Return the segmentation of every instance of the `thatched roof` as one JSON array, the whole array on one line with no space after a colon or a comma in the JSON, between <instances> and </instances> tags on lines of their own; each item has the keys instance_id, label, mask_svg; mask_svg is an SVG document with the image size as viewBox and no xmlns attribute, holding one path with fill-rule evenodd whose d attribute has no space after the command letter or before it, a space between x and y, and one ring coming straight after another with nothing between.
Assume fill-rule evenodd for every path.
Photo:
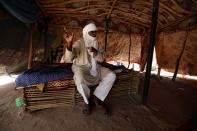
<instances>
[{"instance_id":1,"label":"thatched roof","mask_svg":"<svg viewBox=\"0 0 197 131\"><path fill-rule=\"evenodd\" d=\"M37 3L41 10L44 17L48 17L50 19L49 24L61 25L65 25L69 27L80 27L85 25L88 20L94 20L100 28L105 28L105 22L106 18L110 18L109 28L113 30L117 30L123 32L127 32L131 26L133 32L140 32L145 29L150 28L151 21L152 5L152 0L37 0ZM186 21L185 23L180 26L180 28L184 28L188 26L189 23L194 26L197 21L196 19L197 7L197 0L160 0L159 7L158 25L161 30L164 30L171 27L177 27L181 22Z\"/></svg>"},{"instance_id":2,"label":"thatched roof","mask_svg":"<svg viewBox=\"0 0 197 131\"><path fill-rule=\"evenodd\" d=\"M36 23L35 26L36 30L33 34L34 57L37 56L42 56L40 59L44 57L43 48L47 43L50 48L56 47L62 44L63 25L70 29L68 30L75 33L75 40L82 36L81 30L87 22L94 21L100 30L98 37L99 41L104 48L106 43L107 58L111 60L116 60L127 61L140 64L143 70L147 61L151 23L153 3L153 0L34 0L25 1L21 0L16 0L10 3L6 0L2 0L0 3L7 2L7 6L0 4L0 28L5 31L0 32L0 57L1 55L0 63L9 67L12 62L14 66L17 61L13 62L7 52L7 48L12 49L14 53L16 48L21 56L20 60L27 61L27 53L24 55L25 50L21 48L28 48L29 40L31 29L18 21L13 19L13 16L25 23L31 22ZM168 70L172 72L174 71L177 59L180 55L181 50L184 50L182 58L180 62L179 73L194 75L197 74L196 44L197 34L196 36L197 28L197 0L160 0L159 5L158 24L157 28L161 31L158 35L156 45L156 51L157 61L160 67ZM109 20L109 30L114 31L108 33L107 42L105 40L106 20ZM13 6L15 12L10 12L8 8L2 8L9 6ZM49 51L45 54L51 55ZM175 31L169 33L168 30ZM26 4L28 6L19 6ZM33 5L30 9L27 7ZM36 16L39 11L39 17ZM181 28L181 31L176 30Z\"/></svg>"}]
</instances>

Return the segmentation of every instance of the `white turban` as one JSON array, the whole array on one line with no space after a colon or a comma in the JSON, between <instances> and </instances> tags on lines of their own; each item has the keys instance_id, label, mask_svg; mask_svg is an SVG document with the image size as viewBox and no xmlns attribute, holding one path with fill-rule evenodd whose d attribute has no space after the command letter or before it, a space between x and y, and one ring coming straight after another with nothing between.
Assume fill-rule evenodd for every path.
<instances>
[{"instance_id":1,"label":"white turban","mask_svg":"<svg viewBox=\"0 0 197 131\"><path fill-rule=\"evenodd\" d=\"M86 25L83 29L83 35L87 33L88 32L93 31L97 31L97 28L95 24L94 23L90 23Z\"/></svg>"},{"instance_id":2,"label":"white turban","mask_svg":"<svg viewBox=\"0 0 197 131\"><path fill-rule=\"evenodd\" d=\"M85 44L85 47L95 47L93 48L98 49L98 43L96 37L93 37L89 35L89 32L93 31L97 31L97 28L95 24L94 23L90 23L86 25L83 29L83 36ZM93 53L88 50L87 50L91 57L91 67L92 65L90 72L92 76L97 76L98 72L97 71L97 63L93 56Z\"/></svg>"},{"instance_id":3,"label":"white turban","mask_svg":"<svg viewBox=\"0 0 197 131\"><path fill-rule=\"evenodd\" d=\"M94 23L90 23L86 25L83 29L83 37L85 42L85 46L88 47L95 47L97 50L97 45L98 47L97 42L97 41L96 37L93 37L89 35L89 32L93 31L97 31L97 28L95 24Z\"/></svg>"}]
</instances>

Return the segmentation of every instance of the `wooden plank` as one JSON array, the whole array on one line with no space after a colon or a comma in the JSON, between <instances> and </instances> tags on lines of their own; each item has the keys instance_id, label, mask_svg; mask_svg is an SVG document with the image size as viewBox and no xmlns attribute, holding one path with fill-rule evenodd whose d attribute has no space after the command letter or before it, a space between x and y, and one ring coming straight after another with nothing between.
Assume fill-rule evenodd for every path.
<instances>
[{"instance_id":1,"label":"wooden plank","mask_svg":"<svg viewBox=\"0 0 197 131\"><path fill-rule=\"evenodd\" d=\"M65 96L65 98L69 96L69 97L73 95L71 94L68 94L64 95L28 95L28 98L40 98L38 97L43 98L47 98L51 97L58 98L64 98Z\"/></svg>"},{"instance_id":2,"label":"wooden plank","mask_svg":"<svg viewBox=\"0 0 197 131\"><path fill-rule=\"evenodd\" d=\"M53 104L40 105L36 105L28 106L27 109L29 110L33 110L36 109L34 110L43 109L54 107L65 106L63 105L71 104L69 103L55 103L57 104L51 103Z\"/></svg>"},{"instance_id":3,"label":"wooden plank","mask_svg":"<svg viewBox=\"0 0 197 131\"><path fill-rule=\"evenodd\" d=\"M108 14L107 13L107 17L105 18L109 19L112 12L117 1L118 0L114 0Z\"/></svg>"},{"instance_id":4,"label":"wooden plank","mask_svg":"<svg viewBox=\"0 0 197 131\"><path fill-rule=\"evenodd\" d=\"M30 24L30 31L29 44L29 50L28 63L28 67L26 68L30 69L32 65L33 51L33 45L32 41L33 37L32 39L33 35L33 26L34 25Z\"/></svg>"},{"instance_id":5,"label":"wooden plank","mask_svg":"<svg viewBox=\"0 0 197 131\"><path fill-rule=\"evenodd\" d=\"M181 18L175 21L168 23L170 24L165 25L160 28L160 32L164 31L168 28L175 27L175 28L184 21L189 19L193 17L196 17L196 14L192 15L189 15Z\"/></svg>"},{"instance_id":6,"label":"wooden plank","mask_svg":"<svg viewBox=\"0 0 197 131\"><path fill-rule=\"evenodd\" d=\"M27 101L28 106L33 105L39 105L43 104L44 106L44 104L55 103L68 103L68 102L73 104L73 103L72 99L49 99L47 100L33 100Z\"/></svg>"},{"instance_id":7,"label":"wooden plank","mask_svg":"<svg viewBox=\"0 0 197 131\"><path fill-rule=\"evenodd\" d=\"M133 25L137 28L142 28L140 29L144 28L142 29L146 28L150 28L150 23L144 23L144 21L139 21L133 20L133 18L126 17L118 16L114 14L112 14L111 17L111 19L114 19L115 17L116 20L121 22L124 23L131 25Z\"/></svg>"},{"instance_id":8,"label":"wooden plank","mask_svg":"<svg viewBox=\"0 0 197 131\"><path fill-rule=\"evenodd\" d=\"M187 10L183 8L179 5L178 4L175 0L172 0L172 2L174 5L176 9L176 12L178 9L180 13L181 12L185 14L190 14L188 15L194 14L192 12Z\"/></svg>"}]
</instances>

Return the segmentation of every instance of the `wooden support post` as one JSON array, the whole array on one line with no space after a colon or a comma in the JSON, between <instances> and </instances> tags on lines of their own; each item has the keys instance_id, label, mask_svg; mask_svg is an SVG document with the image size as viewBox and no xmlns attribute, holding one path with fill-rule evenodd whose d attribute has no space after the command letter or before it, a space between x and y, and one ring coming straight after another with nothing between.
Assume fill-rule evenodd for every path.
<instances>
[{"instance_id":1,"label":"wooden support post","mask_svg":"<svg viewBox=\"0 0 197 131\"><path fill-rule=\"evenodd\" d=\"M186 44L188 35L188 30L186 33L185 40L184 40L182 49L178 58L177 58L175 70L172 80L173 81L177 80L176 79L179 68L181 58L185 49Z\"/></svg>"},{"instance_id":2,"label":"wooden support post","mask_svg":"<svg viewBox=\"0 0 197 131\"><path fill-rule=\"evenodd\" d=\"M143 96L143 104L147 104L148 95L150 80L151 70L152 64L153 54L155 42L156 37L157 21L158 16L159 4L159 0L154 0L153 3L152 13L151 26L150 42L150 44L148 54L148 56L146 70L144 83Z\"/></svg>"},{"instance_id":3,"label":"wooden support post","mask_svg":"<svg viewBox=\"0 0 197 131\"><path fill-rule=\"evenodd\" d=\"M30 69L32 65L33 49L33 45L32 41L33 37L32 39L33 35L33 25L30 25L30 31L29 44L29 50L28 63L28 67L26 68Z\"/></svg>"},{"instance_id":4,"label":"wooden support post","mask_svg":"<svg viewBox=\"0 0 197 131\"><path fill-rule=\"evenodd\" d=\"M45 28L44 33L44 62L47 62L47 30Z\"/></svg>"},{"instance_id":5,"label":"wooden support post","mask_svg":"<svg viewBox=\"0 0 197 131\"><path fill-rule=\"evenodd\" d=\"M108 30L109 19L107 18L105 18L105 25L106 23L105 30L105 51L106 53L107 45L107 39L109 28Z\"/></svg>"},{"instance_id":6,"label":"wooden support post","mask_svg":"<svg viewBox=\"0 0 197 131\"><path fill-rule=\"evenodd\" d=\"M44 28L44 62L48 62L47 59L47 54L49 53L47 45L47 37L48 25L48 21L49 23L48 17L44 17L44 25L45 23Z\"/></svg>"},{"instance_id":7,"label":"wooden support post","mask_svg":"<svg viewBox=\"0 0 197 131\"><path fill-rule=\"evenodd\" d=\"M134 67L134 62L132 65L132 69L135 70Z\"/></svg>"},{"instance_id":8,"label":"wooden support post","mask_svg":"<svg viewBox=\"0 0 197 131\"><path fill-rule=\"evenodd\" d=\"M129 68L130 64L131 51L131 42L132 44L131 35L131 28L130 26L129 35L129 41L130 41L129 45L129 49L128 62L128 67L126 68Z\"/></svg>"},{"instance_id":9,"label":"wooden support post","mask_svg":"<svg viewBox=\"0 0 197 131\"><path fill-rule=\"evenodd\" d=\"M161 67L159 66L158 68L157 77L160 78Z\"/></svg>"}]
</instances>

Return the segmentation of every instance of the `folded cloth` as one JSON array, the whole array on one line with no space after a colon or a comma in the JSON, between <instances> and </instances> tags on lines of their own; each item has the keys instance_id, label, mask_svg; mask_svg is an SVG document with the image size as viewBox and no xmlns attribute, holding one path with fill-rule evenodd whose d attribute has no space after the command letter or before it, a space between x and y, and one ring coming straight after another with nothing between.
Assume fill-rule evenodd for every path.
<instances>
[{"instance_id":1,"label":"folded cloth","mask_svg":"<svg viewBox=\"0 0 197 131\"><path fill-rule=\"evenodd\" d=\"M42 93L44 89L44 87L45 84L43 83L39 83L41 84L37 84L36 86Z\"/></svg>"},{"instance_id":2,"label":"folded cloth","mask_svg":"<svg viewBox=\"0 0 197 131\"><path fill-rule=\"evenodd\" d=\"M118 66L120 65L114 65L104 62L102 63L98 63L104 67L108 68L116 73L120 73L123 72L127 73L131 71L131 70L127 68L123 65Z\"/></svg>"},{"instance_id":3,"label":"folded cloth","mask_svg":"<svg viewBox=\"0 0 197 131\"><path fill-rule=\"evenodd\" d=\"M33 85L41 83L45 83L51 81L57 80L61 80L67 78L71 78L73 77L73 73L71 69L61 65L59 66L53 66L47 65L49 66L43 66L39 68L34 69L30 69L24 72L17 77L15 81L16 85L16 90L17 88L17 87Z\"/></svg>"}]
</instances>

